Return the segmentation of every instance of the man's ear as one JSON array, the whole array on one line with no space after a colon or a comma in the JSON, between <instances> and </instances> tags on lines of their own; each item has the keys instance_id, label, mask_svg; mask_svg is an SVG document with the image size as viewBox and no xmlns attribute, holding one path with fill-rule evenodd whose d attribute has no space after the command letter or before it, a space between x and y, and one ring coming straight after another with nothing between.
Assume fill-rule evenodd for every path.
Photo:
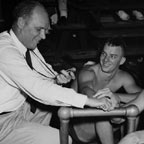
<instances>
[{"instance_id":1,"label":"man's ear","mask_svg":"<svg viewBox=\"0 0 144 144\"><path fill-rule=\"evenodd\" d=\"M122 57L120 63L120 65L124 64L125 60L126 62L126 57Z\"/></svg>"},{"instance_id":2,"label":"man's ear","mask_svg":"<svg viewBox=\"0 0 144 144\"><path fill-rule=\"evenodd\" d=\"M24 27L25 23L25 19L24 19L21 17L18 18L18 24L17 22L19 29L20 27L20 29Z\"/></svg>"}]
</instances>

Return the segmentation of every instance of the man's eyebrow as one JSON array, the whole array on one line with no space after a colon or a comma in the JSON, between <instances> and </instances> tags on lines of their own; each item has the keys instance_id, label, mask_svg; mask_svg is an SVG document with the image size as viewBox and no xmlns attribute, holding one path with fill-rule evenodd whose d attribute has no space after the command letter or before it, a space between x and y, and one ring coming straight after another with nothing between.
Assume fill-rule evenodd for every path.
<instances>
[{"instance_id":1,"label":"man's eyebrow","mask_svg":"<svg viewBox=\"0 0 144 144\"><path fill-rule=\"evenodd\" d=\"M106 53L104 50L100 53Z\"/></svg>"},{"instance_id":2,"label":"man's eyebrow","mask_svg":"<svg viewBox=\"0 0 144 144\"><path fill-rule=\"evenodd\" d=\"M118 56L118 54L109 54L113 56Z\"/></svg>"},{"instance_id":3,"label":"man's eyebrow","mask_svg":"<svg viewBox=\"0 0 144 144\"><path fill-rule=\"evenodd\" d=\"M39 26L35 28L40 29L49 30L49 27L46 28L46 27Z\"/></svg>"}]
</instances>

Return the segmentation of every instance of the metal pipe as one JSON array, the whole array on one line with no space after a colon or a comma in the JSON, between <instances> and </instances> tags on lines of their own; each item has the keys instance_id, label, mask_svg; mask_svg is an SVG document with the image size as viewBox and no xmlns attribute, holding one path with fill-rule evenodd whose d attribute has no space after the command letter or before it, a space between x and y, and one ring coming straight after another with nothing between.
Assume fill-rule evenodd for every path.
<instances>
[{"instance_id":1,"label":"metal pipe","mask_svg":"<svg viewBox=\"0 0 144 144\"><path fill-rule=\"evenodd\" d=\"M123 108L117 109L110 111L109 112L96 109L91 108L87 109L81 109L65 107L61 107L58 112L58 115L60 119L60 144L68 144L68 130L70 118L77 117L96 117L105 116L103 117L110 116L126 116L128 119L128 128L127 133L129 133L135 130L136 118L139 113L139 111L137 107L135 105L131 105L131 106Z\"/></svg>"}]
</instances>

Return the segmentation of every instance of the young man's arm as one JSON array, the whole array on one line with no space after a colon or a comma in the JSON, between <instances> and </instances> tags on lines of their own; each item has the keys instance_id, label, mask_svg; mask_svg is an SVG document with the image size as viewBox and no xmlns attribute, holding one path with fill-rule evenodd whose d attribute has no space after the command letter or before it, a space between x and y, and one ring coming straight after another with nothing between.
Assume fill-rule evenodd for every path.
<instances>
[{"instance_id":1,"label":"young man's arm","mask_svg":"<svg viewBox=\"0 0 144 144\"><path fill-rule=\"evenodd\" d=\"M127 103L128 102L134 99L139 95L142 90L143 89L139 87L136 83L134 79L131 75L126 72L123 72L123 75L121 77L122 85L127 93L126 94L122 93L124 94L120 93L116 93L115 95L119 97L121 102Z\"/></svg>"},{"instance_id":2,"label":"young man's arm","mask_svg":"<svg viewBox=\"0 0 144 144\"><path fill-rule=\"evenodd\" d=\"M102 89L103 90L99 90L99 96L101 97L97 98L97 94L98 94L95 90L94 88L96 84L96 80L95 73L91 70L84 69L82 70L81 70L77 78L78 85L79 89L78 87L78 92L79 92L86 95L90 98L93 98L98 100L99 101L104 101L102 100L106 101L104 100L108 101L108 102L110 105L109 110L110 110L114 109L117 105L118 101L117 101L116 97L114 97L113 93L109 90L108 92Z\"/></svg>"},{"instance_id":3,"label":"young man's arm","mask_svg":"<svg viewBox=\"0 0 144 144\"><path fill-rule=\"evenodd\" d=\"M132 105L132 104L137 106L140 112L142 112L144 109L144 90L142 90L138 96L134 99L127 103L125 106Z\"/></svg>"},{"instance_id":4,"label":"young man's arm","mask_svg":"<svg viewBox=\"0 0 144 144\"><path fill-rule=\"evenodd\" d=\"M78 85L79 86L78 91L83 94L85 94L89 97L93 97L95 95L96 91L94 89L93 82L95 78L95 75L93 71L89 70L81 70L79 74L77 79Z\"/></svg>"}]
</instances>

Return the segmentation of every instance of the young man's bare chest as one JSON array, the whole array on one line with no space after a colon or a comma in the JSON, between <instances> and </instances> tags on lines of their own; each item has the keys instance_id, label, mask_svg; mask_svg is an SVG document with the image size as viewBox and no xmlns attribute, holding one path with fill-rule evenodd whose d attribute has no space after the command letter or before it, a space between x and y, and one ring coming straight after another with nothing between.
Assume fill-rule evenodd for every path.
<instances>
[{"instance_id":1,"label":"young man's bare chest","mask_svg":"<svg viewBox=\"0 0 144 144\"><path fill-rule=\"evenodd\" d=\"M116 92L117 90L121 88L121 80L119 78L118 74L114 75L112 78L108 79L106 77L102 77L97 74L98 73L94 71L95 75L95 76L93 80L93 87L95 91L97 91L104 88L109 88L112 92Z\"/></svg>"}]
</instances>

